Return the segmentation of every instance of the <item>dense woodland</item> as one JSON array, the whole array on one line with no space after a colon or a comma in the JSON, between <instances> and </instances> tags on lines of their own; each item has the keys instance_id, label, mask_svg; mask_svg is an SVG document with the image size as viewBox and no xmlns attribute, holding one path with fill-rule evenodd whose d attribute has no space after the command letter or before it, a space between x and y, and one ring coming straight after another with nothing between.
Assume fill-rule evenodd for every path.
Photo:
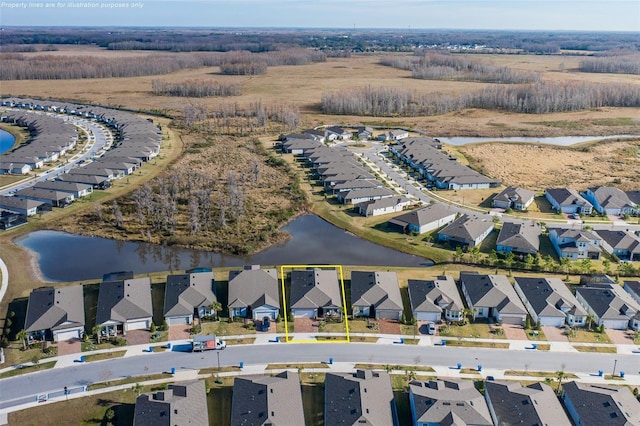
<instances>
[{"instance_id":1,"label":"dense woodland","mask_svg":"<svg viewBox=\"0 0 640 426\"><path fill-rule=\"evenodd\" d=\"M450 53L436 52L424 52L418 49L419 58L403 57L386 57L381 60L381 64L411 71L414 78L423 79L446 80L472 81L498 83L528 83L540 81L538 73L513 70L507 67L499 67L483 61L465 56L457 56Z\"/></svg>"},{"instance_id":2,"label":"dense woodland","mask_svg":"<svg viewBox=\"0 0 640 426\"><path fill-rule=\"evenodd\" d=\"M512 85L492 85L474 93L456 96L437 94L425 94L410 90L370 86L326 92L322 96L322 112L327 114L378 116L404 116L437 115L468 108L496 109L514 112L536 114L573 111L609 106L616 107L640 107L640 89L639 85L623 84L606 84L579 82L539 82L534 84Z\"/></svg>"},{"instance_id":3,"label":"dense woodland","mask_svg":"<svg viewBox=\"0 0 640 426\"><path fill-rule=\"evenodd\" d=\"M637 54L633 55L607 56L588 59L580 62L579 70L584 72L603 73L615 73L640 75L640 55Z\"/></svg>"},{"instance_id":4,"label":"dense woodland","mask_svg":"<svg viewBox=\"0 0 640 426\"><path fill-rule=\"evenodd\" d=\"M152 82L152 91L154 95L191 97L209 97L214 96L218 97L237 96L242 95L242 89L239 84L231 83L222 83L217 81L197 80L187 80L180 82L170 82L154 79Z\"/></svg>"},{"instance_id":5,"label":"dense woodland","mask_svg":"<svg viewBox=\"0 0 640 426\"><path fill-rule=\"evenodd\" d=\"M262 29L235 29L226 31L217 29L125 28L86 28L81 31L71 28L5 28L3 30L3 46L18 45L49 45L80 44L93 45L116 50L154 50L180 52L197 51L217 51L221 52L243 50L257 53L279 50L285 47L297 46L325 51L329 56L345 54L349 52L400 51L410 52L417 48L454 49L469 47L482 47L480 51L503 50L516 52L549 54L569 50L579 50L597 52L618 49L630 51L640 51L640 41L636 33L560 32L532 31L458 30L355 29L310 29L306 30Z\"/></svg>"}]
</instances>

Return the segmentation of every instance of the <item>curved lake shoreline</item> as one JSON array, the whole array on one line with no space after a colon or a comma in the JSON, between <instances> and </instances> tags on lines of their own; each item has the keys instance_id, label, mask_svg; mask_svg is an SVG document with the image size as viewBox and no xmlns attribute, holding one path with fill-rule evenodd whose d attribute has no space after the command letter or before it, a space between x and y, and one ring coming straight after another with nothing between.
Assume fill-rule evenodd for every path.
<instances>
[{"instance_id":1,"label":"curved lake shoreline","mask_svg":"<svg viewBox=\"0 0 640 426\"><path fill-rule=\"evenodd\" d=\"M0 128L0 155L4 154L13 148L16 142L16 137L9 132L5 130Z\"/></svg>"},{"instance_id":2,"label":"curved lake shoreline","mask_svg":"<svg viewBox=\"0 0 640 426\"><path fill-rule=\"evenodd\" d=\"M98 279L105 273L122 270L132 270L135 274L174 270L182 270L200 266L213 268L217 267L240 266L248 264L274 265L291 264L311 265L338 264L342 265L420 267L433 265L430 260L371 243L337 227L314 215L302 215L281 229L292 235L288 241L250 256L237 256L144 243L120 241L101 238L74 235L58 231L36 231L16 239L15 243L37 256L34 260L43 279L53 282L62 282Z\"/></svg>"}]
</instances>

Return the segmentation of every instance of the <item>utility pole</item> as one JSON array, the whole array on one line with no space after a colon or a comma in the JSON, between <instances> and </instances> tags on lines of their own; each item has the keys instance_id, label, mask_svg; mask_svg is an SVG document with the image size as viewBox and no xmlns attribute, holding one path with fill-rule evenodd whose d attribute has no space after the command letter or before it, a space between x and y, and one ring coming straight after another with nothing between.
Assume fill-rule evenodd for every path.
<instances>
[{"instance_id":1,"label":"utility pole","mask_svg":"<svg viewBox=\"0 0 640 426\"><path fill-rule=\"evenodd\" d=\"M615 376L616 369L617 363L617 359L615 359L614 362L613 370L612 374L612 378L616 377Z\"/></svg>"},{"instance_id":2,"label":"utility pole","mask_svg":"<svg viewBox=\"0 0 640 426\"><path fill-rule=\"evenodd\" d=\"M219 372L220 370L220 353L221 352L217 351L217 366Z\"/></svg>"}]
</instances>

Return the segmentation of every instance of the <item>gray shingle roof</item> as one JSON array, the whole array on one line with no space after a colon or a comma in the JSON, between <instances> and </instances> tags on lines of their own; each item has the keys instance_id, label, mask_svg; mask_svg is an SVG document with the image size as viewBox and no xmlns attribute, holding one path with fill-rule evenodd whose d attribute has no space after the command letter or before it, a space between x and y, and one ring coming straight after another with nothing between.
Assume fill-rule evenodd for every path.
<instances>
[{"instance_id":1,"label":"gray shingle roof","mask_svg":"<svg viewBox=\"0 0 640 426\"><path fill-rule=\"evenodd\" d=\"M524 387L519 382L495 381L485 381L485 398L495 414L494 421L500 425L514 425L518 424L537 425L570 426L572 425L564 411L554 391L547 384L537 383Z\"/></svg>"},{"instance_id":2,"label":"gray shingle roof","mask_svg":"<svg viewBox=\"0 0 640 426\"><path fill-rule=\"evenodd\" d=\"M242 308L250 306L255 307L267 305L280 309L280 303L277 271L274 269L262 269L257 265L247 266L242 270L229 271L229 287L228 304L229 308Z\"/></svg>"},{"instance_id":3,"label":"gray shingle roof","mask_svg":"<svg viewBox=\"0 0 640 426\"><path fill-rule=\"evenodd\" d=\"M144 394L137 397L134 412L134 426L209 426L207 403L207 396L204 381L199 381L189 382L179 382L169 385L167 390L157 392L150 394Z\"/></svg>"},{"instance_id":4,"label":"gray shingle roof","mask_svg":"<svg viewBox=\"0 0 640 426\"><path fill-rule=\"evenodd\" d=\"M307 270L293 270L291 273L291 308L309 309L321 307L342 307L341 287L338 281L337 273L335 269L323 269L316 268Z\"/></svg>"},{"instance_id":5,"label":"gray shingle roof","mask_svg":"<svg viewBox=\"0 0 640 426\"><path fill-rule=\"evenodd\" d=\"M436 203L425 207L402 214L392 219L393 223L403 226L406 226L410 224L417 227L421 227L456 213L443 204Z\"/></svg>"},{"instance_id":6,"label":"gray shingle roof","mask_svg":"<svg viewBox=\"0 0 640 426\"><path fill-rule=\"evenodd\" d=\"M396 197L389 197L375 200L367 201L358 204L358 206L361 210L365 210L368 214L378 209L381 209L396 206L399 204L408 204L410 201L406 197L402 196Z\"/></svg>"},{"instance_id":7,"label":"gray shingle roof","mask_svg":"<svg viewBox=\"0 0 640 426\"><path fill-rule=\"evenodd\" d=\"M304 415L299 377L297 373L286 371L275 376L253 376L235 377L234 382L230 425L254 426L271 425L304 425Z\"/></svg>"},{"instance_id":8,"label":"gray shingle roof","mask_svg":"<svg viewBox=\"0 0 640 426\"><path fill-rule=\"evenodd\" d=\"M509 186L501 192L494 197L493 201L500 201L510 203L525 203L530 200L535 196L535 192L527 189L511 186Z\"/></svg>"},{"instance_id":9,"label":"gray shingle roof","mask_svg":"<svg viewBox=\"0 0 640 426\"><path fill-rule=\"evenodd\" d=\"M572 314L576 316L586 316L587 313L561 279L557 278L544 278L516 277L515 281L533 309L537 316L565 317L565 312L572 310Z\"/></svg>"},{"instance_id":10,"label":"gray shingle roof","mask_svg":"<svg viewBox=\"0 0 640 426\"><path fill-rule=\"evenodd\" d=\"M55 287L43 287L32 290L28 300L27 311L24 328L28 332L44 330L56 330L81 326L85 324L83 289L81 285L75 286L53 288Z\"/></svg>"},{"instance_id":11,"label":"gray shingle roof","mask_svg":"<svg viewBox=\"0 0 640 426\"><path fill-rule=\"evenodd\" d=\"M130 320L152 317L152 304L151 295L150 278L145 277L143 278L131 279L119 281L113 281L103 282L100 284L98 302L96 316L96 324L99 325L111 320L123 323Z\"/></svg>"},{"instance_id":12,"label":"gray shingle roof","mask_svg":"<svg viewBox=\"0 0 640 426\"><path fill-rule=\"evenodd\" d=\"M475 388L473 382L459 379L448 379L450 380L414 381L409 382L410 399L414 401L415 412L414 419L421 424L464 425L493 425L488 407L483 397Z\"/></svg>"},{"instance_id":13,"label":"gray shingle roof","mask_svg":"<svg viewBox=\"0 0 640 426\"><path fill-rule=\"evenodd\" d=\"M375 306L376 311L383 310L402 310L403 306L396 272L385 272L353 271L351 274L351 300L353 306L364 307Z\"/></svg>"},{"instance_id":14,"label":"gray shingle roof","mask_svg":"<svg viewBox=\"0 0 640 426\"><path fill-rule=\"evenodd\" d=\"M440 276L435 280L420 280L408 279L408 289L412 312L436 312L441 313L446 309L453 311L461 311L464 307L463 303L454 280L451 276Z\"/></svg>"},{"instance_id":15,"label":"gray shingle roof","mask_svg":"<svg viewBox=\"0 0 640 426\"><path fill-rule=\"evenodd\" d=\"M164 316L192 315L195 308L203 307L207 307L217 300L213 290L214 277L212 272L198 272L185 274L171 275L167 277L164 302Z\"/></svg>"},{"instance_id":16,"label":"gray shingle roof","mask_svg":"<svg viewBox=\"0 0 640 426\"><path fill-rule=\"evenodd\" d=\"M474 241L489 229L493 229L494 225L493 222L479 216L464 214L440 231L438 235L446 235L458 241L463 241L467 243Z\"/></svg>"},{"instance_id":17,"label":"gray shingle roof","mask_svg":"<svg viewBox=\"0 0 640 426\"><path fill-rule=\"evenodd\" d=\"M582 205L592 206L592 204L579 194L576 190L568 188L546 188L546 193L561 206Z\"/></svg>"},{"instance_id":18,"label":"gray shingle roof","mask_svg":"<svg viewBox=\"0 0 640 426\"><path fill-rule=\"evenodd\" d=\"M630 390L624 386L612 386L580 383L573 381L563 384L563 400L569 399L580 418L573 421L581 420L585 426L598 426L602 425L613 426L640 426L640 403L634 397Z\"/></svg>"},{"instance_id":19,"label":"gray shingle roof","mask_svg":"<svg viewBox=\"0 0 640 426\"><path fill-rule=\"evenodd\" d=\"M640 237L639 237L632 233L619 230L598 230L594 232L605 242L615 250L626 250L634 255L640 255Z\"/></svg>"},{"instance_id":20,"label":"gray shingle roof","mask_svg":"<svg viewBox=\"0 0 640 426\"><path fill-rule=\"evenodd\" d=\"M382 425L387 426L398 424L395 416L394 401L390 378L388 373L368 370L358 370L354 373L327 373L325 377L325 425L332 425Z\"/></svg>"},{"instance_id":21,"label":"gray shingle roof","mask_svg":"<svg viewBox=\"0 0 640 426\"><path fill-rule=\"evenodd\" d=\"M472 305L470 308L477 306L484 307L493 307L498 308L500 314L526 314L526 310L506 276L502 275L489 275L479 274L472 272L460 272L460 278L461 284L466 290Z\"/></svg>"},{"instance_id":22,"label":"gray shingle roof","mask_svg":"<svg viewBox=\"0 0 640 426\"><path fill-rule=\"evenodd\" d=\"M576 294L584 299L586 303L601 320L628 320L640 311L640 307L630 294L625 291L617 284L594 284L585 288L580 287L576 289Z\"/></svg>"},{"instance_id":23,"label":"gray shingle roof","mask_svg":"<svg viewBox=\"0 0 640 426\"><path fill-rule=\"evenodd\" d=\"M541 234L541 226L536 223L522 223L504 222L497 238L496 245L511 246L514 252L534 253L538 253L540 243L539 238Z\"/></svg>"},{"instance_id":24,"label":"gray shingle roof","mask_svg":"<svg viewBox=\"0 0 640 426\"><path fill-rule=\"evenodd\" d=\"M606 209L612 209L628 207L635 207L635 203L632 202L624 191L614 187L601 186L599 187L588 188L594 195L600 206Z\"/></svg>"}]
</instances>

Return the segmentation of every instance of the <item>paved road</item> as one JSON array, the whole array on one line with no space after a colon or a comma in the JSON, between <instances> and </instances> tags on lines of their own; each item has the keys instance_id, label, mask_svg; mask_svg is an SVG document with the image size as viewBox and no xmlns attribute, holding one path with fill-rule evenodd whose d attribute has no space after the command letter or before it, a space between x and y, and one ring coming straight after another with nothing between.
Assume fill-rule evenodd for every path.
<instances>
[{"instance_id":1,"label":"paved road","mask_svg":"<svg viewBox=\"0 0 640 426\"><path fill-rule=\"evenodd\" d=\"M429 203L433 201L447 205L452 210L459 213L473 213L484 217L489 220L493 220L494 217L498 217L502 221L507 221L517 223L531 222L531 220L540 221L543 219L537 218L531 219L489 214L484 210L481 211L473 210L468 207L449 203L445 203L423 192L424 186L420 183L420 189L414 186L415 181L407 176L405 172L400 172L398 168L392 167L393 162L381 154L387 150L384 145L376 142L370 142L373 147L366 149L352 149L352 152L356 152L362 154L369 162L374 164L386 174L388 178L396 183L402 188L407 191L410 196L425 203ZM587 224L595 230L612 230L617 229L631 231L640 231L640 224L629 224L621 220L614 222L588 222ZM578 229L582 228L583 224L581 220L544 220L549 225L567 225L572 226ZM444 198L446 198L446 193L444 193Z\"/></svg>"},{"instance_id":2,"label":"paved road","mask_svg":"<svg viewBox=\"0 0 640 426\"><path fill-rule=\"evenodd\" d=\"M60 161L68 161L65 165L48 171L40 173L33 179L5 187L0 193L0 195L8 195L14 192L33 186L35 183L53 179L61 174L66 173L89 162L90 160L99 155L99 152L113 143L113 136L105 127L93 121L82 118L50 113L45 113L48 115L66 121L71 122L75 125L83 129L88 135L88 145L89 149L85 150L82 146L82 151L76 154L72 157L62 157ZM42 112L30 112L34 114L45 114Z\"/></svg>"},{"instance_id":3,"label":"paved road","mask_svg":"<svg viewBox=\"0 0 640 426\"><path fill-rule=\"evenodd\" d=\"M69 367L46 370L38 373L3 379L0 383L0 409L20 404L33 399L33 395L57 391L65 386L73 387L120 378L166 372L174 368L178 371L217 366L217 354L220 353L220 366L237 366L242 361L247 366L254 364L328 362L331 357L334 362L358 362L386 364L445 366L454 367L459 361L465 367L476 368L479 364L488 369L505 369L555 371L561 370L576 373L596 373L599 368L609 373L613 367L613 361L617 360L617 371L624 371L629 374L638 374L640 367L640 355L575 353L504 350L385 344L352 343L348 344L317 344L272 343L263 345L243 346L232 346L221 352L188 353L174 352L157 353L75 365Z\"/></svg>"}]
</instances>

